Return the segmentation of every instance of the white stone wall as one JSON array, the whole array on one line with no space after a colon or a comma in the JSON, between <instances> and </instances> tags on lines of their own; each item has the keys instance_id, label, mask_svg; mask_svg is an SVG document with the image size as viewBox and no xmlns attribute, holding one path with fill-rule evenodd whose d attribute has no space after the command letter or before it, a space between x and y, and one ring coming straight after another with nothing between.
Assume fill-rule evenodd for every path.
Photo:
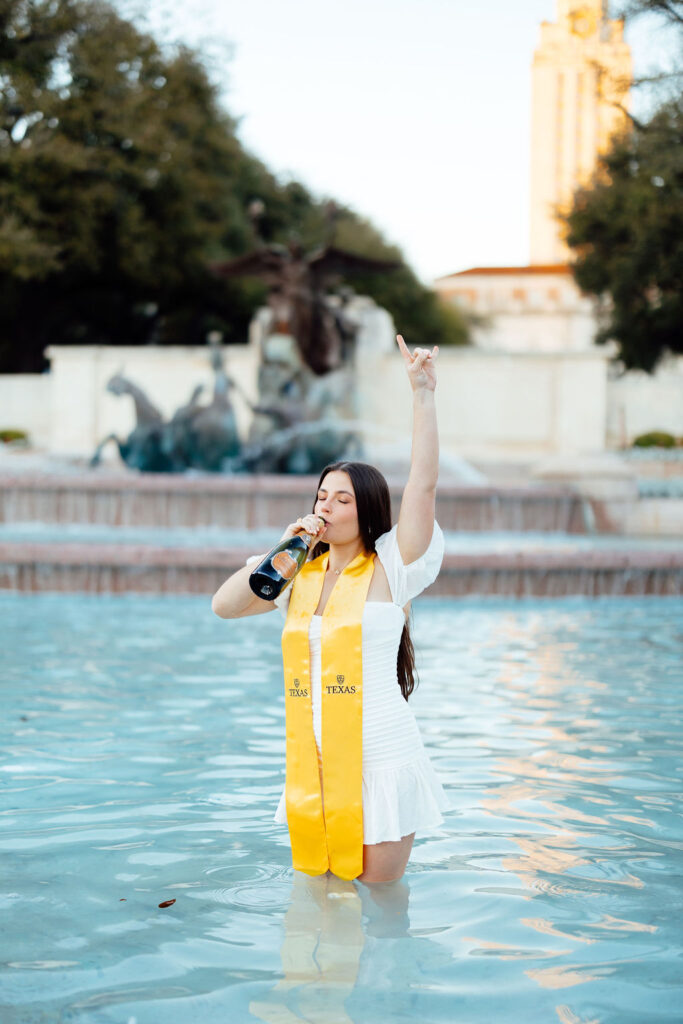
<instances>
[{"instance_id":1,"label":"white stone wall","mask_svg":"<svg viewBox=\"0 0 683 1024\"><path fill-rule=\"evenodd\" d=\"M0 375L0 429L19 429L28 431L32 443L41 448L49 448L52 428L51 399L53 380L51 373L41 374L16 374Z\"/></svg>"},{"instance_id":2,"label":"white stone wall","mask_svg":"<svg viewBox=\"0 0 683 1024\"><path fill-rule=\"evenodd\" d=\"M521 458L550 453L577 453L601 451L603 447L606 404L606 355L601 352L556 354L491 352L466 347L440 349L437 363L439 376L436 393L441 449L450 454L473 458ZM365 418L381 425L388 435L409 440L412 427L411 403L402 361L392 356L379 357L369 371L362 390Z\"/></svg>"},{"instance_id":3,"label":"white stone wall","mask_svg":"<svg viewBox=\"0 0 683 1024\"><path fill-rule=\"evenodd\" d=\"M683 436L683 356L671 356L660 363L653 375L641 370L632 370L608 382L607 391L608 402L607 407L606 442L609 447L621 447L640 434L654 430L663 430L679 437Z\"/></svg>"},{"instance_id":4,"label":"white stone wall","mask_svg":"<svg viewBox=\"0 0 683 1024\"><path fill-rule=\"evenodd\" d=\"M607 351L603 349L572 353L498 352L467 348L441 348L438 359L439 379L436 395L442 452L447 456L514 460L544 455L595 452L622 445L621 421L625 422L626 440L646 430L662 429L683 435L683 356L672 360L653 376L633 370L618 380L608 380ZM166 416L184 403L197 383L205 382L209 399L213 381L206 350L193 348L116 348L83 346L51 348L51 374L0 376L0 426L27 429L37 448L60 454L90 455L98 442L110 431L125 437L134 425L132 399L106 393L106 380L119 370L141 386ZM369 425L364 433L368 460L379 454L409 457L412 427L411 395L400 353L368 349L356 366L356 394L359 420ZM256 396L257 359L253 346L227 346L226 367L252 401ZM247 437L251 414L243 400L232 392L241 437ZM119 460L112 444L106 458Z\"/></svg>"},{"instance_id":5,"label":"white stone wall","mask_svg":"<svg viewBox=\"0 0 683 1024\"><path fill-rule=\"evenodd\" d=\"M187 403L196 384L204 384L205 390L200 401L209 403L213 387L213 373L209 364L209 348L174 346L163 347L55 346L46 350L51 363L52 390L51 401L52 427L48 451L90 455L102 438L113 432L124 438L135 425L134 405L131 397L111 395L106 389L107 381L117 372L129 378L146 392L147 396L163 415L169 416L181 405ZM256 356L251 346L226 346L226 372L236 379L251 400L256 398ZM240 432L246 432L252 415L245 402L233 392L232 397ZM113 445L108 453L111 458L114 451Z\"/></svg>"}]
</instances>

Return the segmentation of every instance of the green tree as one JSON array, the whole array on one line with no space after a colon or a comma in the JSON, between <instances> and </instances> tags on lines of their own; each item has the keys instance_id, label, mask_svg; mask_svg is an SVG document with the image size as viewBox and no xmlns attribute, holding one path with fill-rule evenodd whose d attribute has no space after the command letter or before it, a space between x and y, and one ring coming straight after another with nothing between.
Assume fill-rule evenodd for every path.
<instances>
[{"instance_id":1,"label":"green tree","mask_svg":"<svg viewBox=\"0 0 683 1024\"><path fill-rule=\"evenodd\" d=\"M49 343L202 343L209 329L222 329L226 341L246 341L248 320L264 296L263 286L247 281L226 283L211 272L211 262L246 252L257 241L247 210L253 198L264 200L266 212L258 227L265 241L285 241L293 232L319 242L325 233L325 206L295 181L284 185L239 144L234 120L222 109L200 55L182 46L167 51L101 0L0 0L0 324L0 369L6 372L44 369L43 350ZM408 322L416 338L438 337L442 344L459 336L451 323L440 316L430 292L405 270L406 295L398 293L397 285L386 284L387 303L403 328ZM362 222L348 211L350 246L363 253L368 234Z\"/></svg>"},{"instance_id":2,"label":"green tree","mask_svg":"<svg viewBox=\"0 0 683 1024\"><path fill-rule=\"evenodd\" d=\"M228 287L214 280L205 263L212 252L240 251L251 236L236 168L244 158L229 117L217 108L210 83L194 54L182 49L169 61L155 44L103 3L72 0L4 0L2 9L0 171L0 197L3 213L0 228L0 306L6 326L0 339L0 361L4 369L41 369L43 347L50 342L141 342L161 332L174 336L179 326L188 341L199 340L200 321L221 317L226 328L244 329L249 316L249 289ZM256 166L251 170L262 192L269 176Z\"/></svg>"},{"instance_id":3,"label":"green tree","mask_svg":"<svg viewBox=\"0 0 683 1024\"><path fill-rule=\"evenodd\" d=\"M599 164L604 179L577 193L567 219L569 244L575 251L574 275L581 288L605 299L606 322L598 334L598 344L613 338L619 345L619 356L626 368L641 368L651 373L665 352L683 353L683 103L674 101L660 110L640 129L635 128L617 140Z\"/></svg>"},{"instance_id":4,"label":"green tree","mask_svg":"<svg viewBox=\"0 0 683 1024\"><path fill-rule=\"evenodd\" d=\"M654 87L667 97L649 118L642 119L631 116L628 129L613 140L610 150L600 159L591 186L578 190L566 218L568 243L574 251L573 273L580 288L601 298L604 322L595 341L602 344L611 339L617 342L621 361L627 369L640 368L652 373L666 352L683 353L683 96L680 91L680 72L664 70L636 81L637 86ZM633 0L623 12L628 18L652 14L664 19L679 36L683 22L683 3L673 0Z\"/></svg>"},{"instance_id":5,"label":"green tree","mask_svg":"<svg viewBox=\"0 0 683 1024\"><path fill-rule=\"evenodd\" d=\"M424 287L404 260L401 250L388 244L370 222L359 217L348 209L342 209L336 226L335 243L339 248L346 249L374 258L395 260L403 264L400 269L389 274L356 276L349 282L357 292L368 295L390 312L398 329L405 337L408 344L426 346L462 345L468 343L468 331L464 319L455 308L443 302L433 290Z\"/></svg>"}]
</instances>

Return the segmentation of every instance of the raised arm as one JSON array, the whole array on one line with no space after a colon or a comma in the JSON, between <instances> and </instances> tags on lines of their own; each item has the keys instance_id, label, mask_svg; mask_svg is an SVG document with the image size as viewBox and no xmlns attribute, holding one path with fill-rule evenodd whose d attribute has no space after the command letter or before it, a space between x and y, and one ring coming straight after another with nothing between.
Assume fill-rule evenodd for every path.
<instances>
[{"instance_id":1,"label":"raised arm","mask_svg":"<svg viewBox=\"0 0 683 1024\"><path fill-rule=\"evenodd\" d=\"M397 342L401 351L412 390L413 402L413 427L411 464L408 481L403 493L397 528L397 540L403 563L407 565L421 557L427 550L432 538L435 508L439 458L439 448L435 401L436 372L435 363L438 352L438 345L433 350L418 348L411 354L402 337L398 334Z\"/></svg>"}]
</instances>

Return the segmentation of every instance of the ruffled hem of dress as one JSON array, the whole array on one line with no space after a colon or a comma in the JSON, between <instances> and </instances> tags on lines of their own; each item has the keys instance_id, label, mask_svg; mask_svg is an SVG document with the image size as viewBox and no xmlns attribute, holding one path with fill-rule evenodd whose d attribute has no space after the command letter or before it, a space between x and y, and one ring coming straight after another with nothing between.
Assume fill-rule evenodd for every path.
<instances>
[{"instance_id":1,"label":"ruffled hem of dress","mask_svg":"<svg viewBox=\"0 0 683 1024\"><path fill-rule=\"evenodd\" d=\"M369 770L363 774L363 822L364 844L369 845L387 841L399 841L403 836L437 827L444 823L443 810L453 809L428 757L424 757L396 768L385 768ZM280 824L287 824L285 792L283 792L273 820Z\"/></svg>"}]
</instances>

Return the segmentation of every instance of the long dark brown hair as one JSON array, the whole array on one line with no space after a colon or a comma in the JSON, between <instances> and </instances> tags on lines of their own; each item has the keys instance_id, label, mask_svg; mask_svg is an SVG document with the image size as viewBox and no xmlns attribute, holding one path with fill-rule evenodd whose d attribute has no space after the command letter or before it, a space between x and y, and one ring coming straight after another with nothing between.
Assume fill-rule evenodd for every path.
<instances>
[{"instance_id":1,"label":"long dark brown hair","mask_svg":"<svg viewBox=\"0 0 683 1024\"><path fill-rule=\"evenodd\" d=\"M370 464L353 461L339 461L328 465L321 472L312 509L314 513L318 492L326 475L332 471L344 471L350 476L355 494L360 535L366 551L375 552L375 540L392 528L391 499L388 484L382 473ZM397 670L399 686L406 701L416 685L415 655L407 621L403 628L397 659ZM312 549L310 557L315 558L329 550L329 544L320 540Z\"/></svg>"}]
</instances>

